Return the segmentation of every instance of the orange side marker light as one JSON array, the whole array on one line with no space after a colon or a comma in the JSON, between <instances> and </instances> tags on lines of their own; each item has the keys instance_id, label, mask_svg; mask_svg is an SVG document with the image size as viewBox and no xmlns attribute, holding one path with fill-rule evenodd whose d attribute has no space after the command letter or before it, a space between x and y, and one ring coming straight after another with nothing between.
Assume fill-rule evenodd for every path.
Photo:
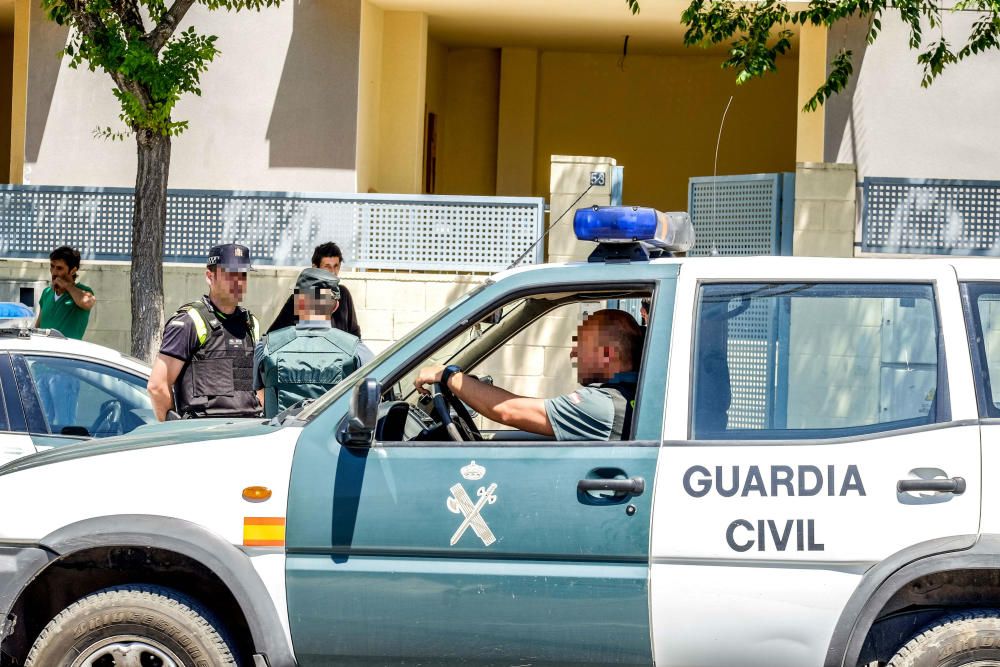
<instances>
[{"instance_id":1,"label":"orange side marker light","mask_svg":"<svg viewBox=\"0 0 1000 667\"><path fill-rule=\"evenodd\" d=\"M243 499L252 502L260 502L265 501L271 498L272 492L269 488L262 486L249 486L243 489L242 494Z\"/></svg>"}]
</instances>

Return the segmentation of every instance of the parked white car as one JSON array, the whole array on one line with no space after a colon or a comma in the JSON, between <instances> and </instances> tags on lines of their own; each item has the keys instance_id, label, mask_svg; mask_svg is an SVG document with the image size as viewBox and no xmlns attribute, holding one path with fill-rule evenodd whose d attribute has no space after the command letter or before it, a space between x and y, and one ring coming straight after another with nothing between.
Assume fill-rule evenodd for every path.
<instances>
[{"instance_id":1,"label":"parked white car","mask_svg":"<svg viewBox=\"0 0 1000 667\"><path fill-rule=\"evenodd\" d=\"M125 434L144 424L156 421L145 386L151 369L143 363L109 348L77 340L66 339L56 332L9 328L0 330L0 464L37 451L90 438L100 438Z\"/></svg>"}]
</instances>

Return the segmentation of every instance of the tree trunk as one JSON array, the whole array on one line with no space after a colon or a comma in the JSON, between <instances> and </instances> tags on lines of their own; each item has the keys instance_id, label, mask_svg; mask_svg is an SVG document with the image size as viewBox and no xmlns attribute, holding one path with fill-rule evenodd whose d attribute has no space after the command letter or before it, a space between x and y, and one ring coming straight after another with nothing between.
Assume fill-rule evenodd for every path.
<instances>
[{"instance_id":1,"label":"tree trunk","mask_svg":"<svg viewBox=\"0 0 1000 667\"><path fill-rule=\"evenodd\" d=\"M150 363L159 350L164 322L163 273L162 268L166 218L167 186L171 147L170 137L140 129L136 134L138 157L132 239L131 288L131 354Z\"/></svg>"}]
</instances>

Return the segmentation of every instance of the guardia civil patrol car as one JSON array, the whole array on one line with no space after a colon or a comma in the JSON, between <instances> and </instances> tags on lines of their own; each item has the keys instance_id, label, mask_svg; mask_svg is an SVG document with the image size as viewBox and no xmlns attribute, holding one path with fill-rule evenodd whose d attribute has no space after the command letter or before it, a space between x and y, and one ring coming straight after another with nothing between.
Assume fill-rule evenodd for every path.
<instances>
[{"instance_id":1,"label":"guardia civil patrol car","mask_svg":"<svg viewBox=\"0 0 1000 667\"><path fill-rule=\"evenodd\" d=\"M181 421L29 456L0 469L0 608L3 665L106 667L393 665L656 665L660 667L841 667L874 664L898 667L1000 664L1000 338L1000 272L995 261L652 257L643 243L675 235L673 249L686 248L682 222L645 209L585 210L575 223L580 238L602 241L589 262L522 268L500 274L456 301L307 408L269 421ZM590 309L634 306L649 301L631 433L618 443L557 441L458 416L453 397L441 392L428 405L412 390L416 371L429 363L451 362L522 394L552 396L574 387L569 354L576 325ZM514 359L522 375L501 375Z\"/></svg>"}]
</instances>

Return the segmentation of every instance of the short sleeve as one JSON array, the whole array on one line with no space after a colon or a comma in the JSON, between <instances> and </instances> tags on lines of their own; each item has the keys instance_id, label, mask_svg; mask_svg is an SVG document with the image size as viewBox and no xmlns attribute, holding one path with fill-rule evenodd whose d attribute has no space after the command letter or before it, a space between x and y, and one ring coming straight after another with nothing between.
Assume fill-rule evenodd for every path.
<instances>
[{"instance_id":1,"label":"short sleeve","mask_svg":"<svg viewBox=\"0 0 1000 667\"><path fill-rule=\"evenodd\" d=\"M260 340L256 345L254 349L253 370L253 389L256 391L264 388L263 367L263 362L265 354L265 337Z\"/></svg>"},{"instance_id":2,"label":"short sleeve","mask_svg":"<svg viewBox=\"0 0 1000 667\"><path fill-rule=\"evenodd\" d=\"M368 346L364 342L359 342L356 352L356 356L360 365L366 364L374 359L374 354Z\"/></svg>"},{"instance_id":3,"label":"short sleeve","mask_svg":"<svg viewBox=\"0 0 1000 667\"><path fill-rule=\"evenodd\" d=\"M174 315L167 323L164 330L160 353L187 362L193 355L197 348L197 336L194 323L189 314L185 312L181 312Z\"/></svg>"},{"instance_id":4,"label":"short sleeve","mask_svg":"<svg viewBox=\"0 0 1000 667\"><path fill-rule=\"evenodd\" d=\"M557 440L605 441L610 438L614 423L614 401L607 393L595 388L581 387L572 393L544 400L545 409Z\"/></svg>"}]
</instances>

